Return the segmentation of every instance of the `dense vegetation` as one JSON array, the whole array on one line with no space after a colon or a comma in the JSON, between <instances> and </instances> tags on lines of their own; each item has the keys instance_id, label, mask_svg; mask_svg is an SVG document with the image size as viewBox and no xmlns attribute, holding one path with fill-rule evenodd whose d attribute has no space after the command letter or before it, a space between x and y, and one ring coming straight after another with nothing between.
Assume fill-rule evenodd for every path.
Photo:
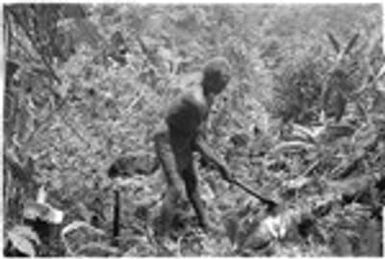
<instances>
[{"instance_id":1,"label":"dense vegetation","mask_svg":"<svg viewBox=\"0 0 385 259\"><path fill-rule=\"evenodd\" d=\"M380 255L382 246L381 209L384 205L385 127L385 60L381 47L381 5L99 5L20 4L4 6L4 28L6 59L6 83L4 93L4 236L14 248L6 247L8 255L18 251L28 255L143 256L211 255L220 256L252 255L297 256L358 255ZM211 219L226 230L226 235L206 234L199 232L192 212L188 209L181 212L181 222L170 237L154 240L153 229L165 185L160 170L147 176L153 156L151 137L169 101L179 89L193 81L196 73L209 58L218 55L227 57L235 70L230 87L216 102L215 111L210 117L208 140L215 150L225 158L237 177L257 190L283 201L278 211L269 212L252 196L220 180L216 171L198 161L201 192ZM39 192L37 203L64 211L64 221L43 238L23 223L24 216L43 211L39 206L29 206ZM114 185L106 172L117 157L127 156L127 174L119 184ZM121 198L119 243L111 242L114 198L113 188L119 188Z\"/></svg>"}]
</instances>

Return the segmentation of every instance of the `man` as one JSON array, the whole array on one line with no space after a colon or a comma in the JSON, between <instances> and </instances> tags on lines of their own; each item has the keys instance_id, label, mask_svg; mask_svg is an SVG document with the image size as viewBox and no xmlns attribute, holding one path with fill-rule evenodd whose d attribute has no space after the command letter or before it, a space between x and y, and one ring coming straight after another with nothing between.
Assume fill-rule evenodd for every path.
<instances>
[{"instance_id":1,"label":"man","mask_svg":"<svg viewBox=\"0 0 385 259\"><path fill-rule=\"evenodd\" d=\"M216 165L225 180L231 181L229 170L224 161L215 155L206 143L204 137L204 131L207 121L210 108L214 101L214 97L221 93L225 88L230 80L230 66L228 61L222 57L217 57L210 60L204 67L201 82L182 90L182 92L171 105L167 111L165 118L165 124L163 128L154 135L156 153L164 171L168 187L160 214L160 220L163 225L161 232L169 229L171 225L176 204L184 192L183 188L185 188L186 193L197 215L200 226L206 231L210 228L208 220L203 208L202 201L197 188L197 179L193 164L193 152L197 150L208 161Z\"/></svg>"}]
</instances>

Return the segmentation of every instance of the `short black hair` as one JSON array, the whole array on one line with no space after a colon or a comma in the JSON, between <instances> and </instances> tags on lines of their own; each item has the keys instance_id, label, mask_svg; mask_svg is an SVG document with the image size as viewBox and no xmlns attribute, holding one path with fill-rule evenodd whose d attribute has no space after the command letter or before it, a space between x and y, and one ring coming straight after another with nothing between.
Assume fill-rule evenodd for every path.
<instances>
[{"instance_id":1,"label":"short black hair","mask_svg":"<svg viewBox=\"0 0 385 259\"><path fill-rule=\"evenodd\" d=\"M221 76L225 75L230 76L230 70L231 72L230 64L226 58L224 57L219 56L209 60L205 65L203 70L204 76Z\"/></svg>"}]
</instances>

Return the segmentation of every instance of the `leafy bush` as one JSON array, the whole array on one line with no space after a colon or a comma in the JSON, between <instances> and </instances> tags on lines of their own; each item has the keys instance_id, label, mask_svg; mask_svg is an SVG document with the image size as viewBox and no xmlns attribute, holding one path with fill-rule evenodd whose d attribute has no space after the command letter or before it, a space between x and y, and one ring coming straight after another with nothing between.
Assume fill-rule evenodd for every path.
<instances>
[{"instance_id":1,"label":"leafy bush","mask_svg":"<svg viewBox=\"0 0 385 259\"><path fill-rule=\"evenodd\" d=\"M269 110L273 117L282 118L285 122L292 121L300 124L307 125L317 121L321 110L320 101L320 97L322 92L323 80L322 74L323 70L320 57L313 55L306 55L303 57L300 56L289 62L285 63L281 69L282 72L276 76L276 83L273 89L273 102L269 104Z\"/></svg>"}]
</instances>

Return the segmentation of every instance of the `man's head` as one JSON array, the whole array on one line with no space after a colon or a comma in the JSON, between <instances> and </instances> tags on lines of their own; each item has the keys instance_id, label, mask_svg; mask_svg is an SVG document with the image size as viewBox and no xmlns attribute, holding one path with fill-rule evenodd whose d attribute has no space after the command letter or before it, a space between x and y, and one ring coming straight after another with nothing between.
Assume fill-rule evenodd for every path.
<instances>
[{"instance_id":1,"label":"man's head","mask_svg":"<svg viewBox=\"0 0 385 259\"><path fill-rule=\"evenodd\" d=\"M205 94L219 94L226 86L230 80L231 76L231 70L230 65L226 58L222 57L215 57L207 62L203 70L203 77L202 84Z\"/></svg>"}]
</instances>

